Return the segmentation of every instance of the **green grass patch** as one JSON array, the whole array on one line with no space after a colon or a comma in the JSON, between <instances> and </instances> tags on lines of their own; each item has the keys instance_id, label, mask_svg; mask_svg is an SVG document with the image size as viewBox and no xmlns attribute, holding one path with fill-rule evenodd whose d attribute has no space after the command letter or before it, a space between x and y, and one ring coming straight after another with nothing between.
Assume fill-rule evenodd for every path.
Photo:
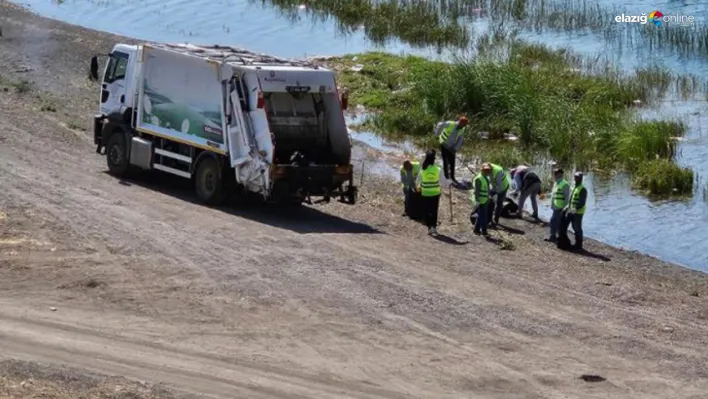
<instances>
[{"instance_id":1,"label":"green grass patch","mask_svg":"<svg viewBox=\"0 0 708 399\"><path fill-rule=\"evenodd\" d=\"M67 125L68 128L74 130L86 131L85 127L80 123L76 121L70 121Z\"/></svg>"},{"instance_id":2,"label":"green grass patch","mask_svg":"<svg viewBox=\"0 0 708 399\"><path fill-rule=\"evenodd\" d=\"M666 121L640 121L633 124L619 135L615 144L616 152L616 159L622 160L626 169L633 171L637 169L644 162L659 158L666 159L670 159L674 157L677 143L676 139L683 136L686 131L686 127L682 122Z\"/></svg>"},{"instance_id":3,"label":"green grass patch","mask_svg":"<svg viewBox=\"0 0 708 399\"><path fill-rule=\"evenodd\" d=\"M667 159L654 159L656 160L647 161L638 166L633 175L633 185L637 188L644 191L648 196L690 196L693 192L694 172L688 168L684 168Z\"/></svg>"},{"instance_id":4,"label":"green grass patch","mask_svg":"<svg viewBox=\"0 0 708 399\"><path fill-rule=\"evenodd\" d=\"M19 80L21 81L15 81L11 82L11 86L19 93L26 93L30 91L31 91L31 84L29 81L23 80Z\"/></svg>"},{"instance_id":5,"label":"green grass patch","mask_svg":"<svg viewBox=\"0 0 708 399\"><path fill-rule=\"evenodd\" d=\"M445 63L412 56L400 56L377 52L345 56L331 60L328 64L338 71L338 83L350 90L351 105L362 105L373 113L368 125L374 130L394 139L406 138L425 147L437 147L432 131L436 123L465 114L470 121L470 134L466 139L462 154L511 167L520 163L532 164L540 158L554 160L567 168L574 166L584 169L636 170L638 165L656 158L671 159L675 152L676 139L684 134L686 127L675 121L644 121L636 119L634 111L638 104L651 104L671 82L667 72L656 68L642 69L630 75L621 73L609 66L596 70L596 74L585 73L578 67L584 60L567 50L553 51L543 46L514 42L502 56L486 54L470 60L460 59L453 63ZM477 132L486 132L490 140L480 140ZM509 134L519 138L514 143L504 140Z\"/></svg>"},{"instance_id":6,"label":"green grass patch","mask_svg":"<svg viewBox=\"0 0 708 399\"><path fill-rule=\"evenodd\" d=\"M44 100L40 108L41 111L46 112L57 112L56 106L51 102L49 101Z\"/></svg>"},{"instance_id":7,"label":"green grass patch","mask_svg":"<svg viewBox=\"0 0 708 399\"><path fill-rule=\"evenodd\" d=\"M16 92L21 94L26 93L31 91L32 85L29 81L25 80L20 80L18 81L6 76L0 75L0 89L4 92L8 92L11 88Z\"/></svg>"}]
</instances>

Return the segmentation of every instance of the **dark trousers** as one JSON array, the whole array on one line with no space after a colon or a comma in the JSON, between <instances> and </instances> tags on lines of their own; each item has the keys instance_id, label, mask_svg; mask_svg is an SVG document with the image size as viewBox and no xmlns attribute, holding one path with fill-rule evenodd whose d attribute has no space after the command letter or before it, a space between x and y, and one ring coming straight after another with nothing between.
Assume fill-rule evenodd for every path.
<instances>
[{"instance_id":1,"label":"dark trousers","mask_svg":"<svg viewBox=\"0 0 708 399\"><path fill-rule=\"evenodd\" d=\"M550 237L557 238L557 234L560 229L564 218L562 209L553 209L552 214L550 221Z\"/></svg>"},{"instance_id":2,"label":"dark trousers","mask_svg":"<svg viewBox=\"0 0 708 399\"><path fill-rule=\"evenodd\" d=\"M489 216L489 222L493 218L495 223L497 223L504 207L504 203L506 199L506 195L507 191L505 191L498 193L490 198L488 202L489 212L488 210Z\"/></svg>"},{"instance_id":3,"label":"dark trousers","mask_svg":"<svg viewBox=\"0 0 708 399\"><path fill-rule=\"evenodd\" d=\"M582 249L583 243L583 236L582 223L583 215L573 214L569 214L567 213L562 220L561 225L559 230L558 247L562 249L567 249L571 248L570 241L568 235L568 228L572 223L575 237L575 242L572 248L578 249Z\"/></svg>"},{"instance_id":4,"label":"dark trousers","mask_svg":"<svg viewBox=\"0 0 708 399\"><path fill-rule=\"evenodd\" d=\"M486 233L489 219L489 210L488 206L489 202L483 205L479 205L477 209L477 217L474 229L474 233Z\"/></svg>"},{"instance_id":5,"label":"dark trousers","mask_svg":"<svg viewBox=\"0 0 708 399\"><path fill-rule=\"evenodd\" d=\"M412 197L413 195L413 190L411 189L404 189L404 214L408 216L411 216L412 212L412 207L411 207L413 199Z\"/></svg>"},{"instance_id":6,"label":"dark trousers","mask_svg":"<svg viewBox=\"0 0 708 399\"><path fill-rule=\"evenodd\" d=\"M442 144L440 148L441 152L441 156L443 161L443 170L445 178L449 180L455 181L455 166L456 158L455 153L447 148Z\"/></svg>"},{"instance_id":7,"label":"dark trousers","mask_svg":"<svg viewBox=\"0 0 708 399\"><path fill-rule=\"evenodd\" d=\"M435 195L437 196L422 197L425 219L426 226L429 228L433 227L437 227L438 217L438 211L439 205L440 195Z\"/></svg>"}]
</instances>

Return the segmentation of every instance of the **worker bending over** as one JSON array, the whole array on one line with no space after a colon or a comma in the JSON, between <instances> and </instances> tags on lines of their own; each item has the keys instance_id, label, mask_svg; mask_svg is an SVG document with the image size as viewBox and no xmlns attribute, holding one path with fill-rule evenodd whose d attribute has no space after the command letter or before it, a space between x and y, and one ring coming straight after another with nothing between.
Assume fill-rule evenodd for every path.
<instances>
[{"instance_id":1,"label":"worker bending over","mask_svg":"<svg viewBox=\"0 0 708 399\"><path fill-rule=\"evenodd\" d=\"M522 174L529 167L524 165L520 165L513 169L512 169L510 173L512 178L512 188L516 194L520 193L523 184L522 179Z\"/></svg>"},{"instance_id":2,"label":"worker bending over","mask_svg":"<svg viewBox=\"0 0 708 399\"><path fill-rule=\"evenodd\" d=\"M514 180L518 179L521 183L520 186L517 182L517 189L520 193L518 203L518 217L523 217L523 210L526 199L530 198L532 206L534 219L538 219L538 196L541 191L541 180L537 174L526 166L521 166L511 171L511 175Z\"/></svg>"},{"instance_id":3,"label":"worker bending over","mask_svg":"<svg viewBox=\"0 0 708 399\"><path fill-rule=\"evenodd\" d=\"M586 209L587 193L587 189L582 185L583 175L581 172L576 172L574 176L575 184L570 195L570 202L565 209L565 220L563 224L563 231L560 233L567 235L568 226L572 224L575 237L575 242L571 249L574 250L583 250L583 241L582 220Z\"/></svg>"},{"instance_id":4,"label":"worker bending over","mask_svg":"<svg viewBox=\"0 0 708 399\"><path fill-rule=\"evenodd\" d=\"M404 211L403 216L416 217L417 213L415 207L416 203L415 198L417 186L417 181L420 170L420 163L416 161L405 160L400 169L401 186L404 194Z\"/></svg>"},{"instance_id":5,"label":"worker bending over","mask_svg":"<svg viewBox=\"0 0 708 399\"><path fill-rule=\"evenodd\" d=\"M439 200L441 195L440 176L440 167L435 164L435 151L429 150L426 154L422 167L422 170L418 177L418 186L421 194L426 226L428 227L428 234L433 235L437 235L437 227Z\"/></svg>"},{"instance_id":6,"label":"worker bending over","mask_svg":"<svg viewBox=\"0 0 708 399\"><path fill-rule=\"evenodd\" d=\"M457 184L455 177L455 167L456 155L461 149L463 143L463 139L468 123L466 116L462 116L456 121L445 121L441 122L436 126L434 134L438 137L443 163L443 169L445 178Z\"/></svg>"},{"instance_id":7,"label":"worker bending over","mask_svg":"<svg viewBox=\"0 0 708 399\"><path fill-rule=\"evenodd\" d=\"M477 216L474 228L474 234L488 236L487 226L488 227L489 208L488 210L490 187L489 176L491 175L492 169L489 164L484 164L482 167L482 171L474 179L474 187L471 191L471 198L475 204Z\"/></svg>"},{"instance_id":8,"label":"worker bending over","mask_svg":"<svg viewBox=\"0 0 708 399\"><path fill-rule=\"evenodd\" d=\"M506 198L507 193L510 187L510 180L504 171L504 169L499 165L490 163L491 171L491 175L490 179L492 196L496 196L496 200L494 205L494 218L493 222L496 226L499 222L499 218L503 208L504 201Z\"/></svg>"},{"instance_id":9,"label":"worker bending over","mask_svg":"<svg viewBox=\"0 0 708 399\"><path fill-rule=\"evenodd\" d=\"M552 191L552 201L551 206L552 210L552 214L550 222L550 236L548 241L555 242L557 241L557 233L563 222L564 214L563 214L565 207L569 204L570 196L570 186L564 177L564 171L560 168L556 168L554 171L554 185Z\"/></svg>"}]
</instances>

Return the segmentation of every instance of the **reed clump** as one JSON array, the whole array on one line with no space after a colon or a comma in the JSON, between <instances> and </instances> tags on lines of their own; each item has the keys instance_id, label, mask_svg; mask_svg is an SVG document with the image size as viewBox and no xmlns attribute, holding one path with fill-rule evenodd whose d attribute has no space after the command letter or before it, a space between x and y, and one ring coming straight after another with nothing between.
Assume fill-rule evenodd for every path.
<instances>
[{"instance_id":1,"label":"reed clump","mask_svg":"<svg viewBox=\"0 0 708 399\"><path fill-rule=\"evenodd\" d=\"M693 192L694 174L691 169L680 166L668 159L659 158L641 163L633 174L633 185L638 189L645 191L648 196L690 196Z\"/></svg>"},{"instance_id":2,"label":"reed clump","mask_svg":"<svg viewBox=\"0 0 708 399\"><path fill-rule=\"evenodd\" d=\"M397 39L417 47L436 46L440 52L443 48L453 47L464 48L470 44L470 32L466 25L462 24L459 18L461 10L457 1L431 1L353 0L314 1L290 0L261 0L261 4L270 4L293 19L298 19L303 13L313 19L323 21L334 19L339 31L346 34L361 30L367 38L377 44L384 44L390 40Z\"/></svg>"},{"instance_id":3,"label":"reed clump","mask_svg":"<svg viewBox=\"0 0 708 399\"><path fill-rule=\"evenodd\" d=\"M409 1L389 0L335 0L329 1L285 0L261 0L262 4L274 7L295 21L305 15L316 21L329 21L334 19L339 31L345 35L361 30L367 38L378 44L383 44L392 39L396 39L416 47L436 46L439 51L447 47L464 48L470 45L471 34L466 22L482 17L488 17L494 30L498 28L529 31L538 33L548 31L575 33L592 33L619 49L641 47L649 53L659 50L673 51L685 56L708 57L708 26L695 20L692 24L665 23L658 27L651 23L617 23L614 18L624 13L624 7L608 7L596 0L565 1L555 0L416 0Z\"/></svg>"}]
</instances>

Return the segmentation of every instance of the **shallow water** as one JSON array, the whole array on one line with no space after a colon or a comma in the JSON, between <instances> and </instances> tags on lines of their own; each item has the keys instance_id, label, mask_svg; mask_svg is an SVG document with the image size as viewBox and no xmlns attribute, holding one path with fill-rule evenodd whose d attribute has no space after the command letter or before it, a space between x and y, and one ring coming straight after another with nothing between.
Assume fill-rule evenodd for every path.
<instances>
[{"instance_id":1,"label":"shallow water","mask_svg":"<svg viewBox=\"0 0 708 399\"><path fill-rule=\"evenodd\" d=\"M294 23L271 7L247 1L161 0L24 0L19 2L42 15L87 27L147 40L229 44L288 57L352 53L382 48L369 43L360 31L345 37L339 34L332 20L314 24L305 15L300 22ZM594 182L591 175L586 180L590 195L585 225L586 235L611 244L641 251L700 270L708 271L708 207L706 203L706 180L702 177L708 175L708 120L705 101L689 103L665 103L659 113L665 116L684 116L692 128L680 148L679 163L692 167L698 175L694 198L684 202L653 203L628 189L629 181L626 176L619 176L608 182ZM530 33L525 37L555 46L571 46L577 51L617 61L628 68L654 63L668 67L677 72L691 72L701 76L708 76L708 62L698 59L686 60L668 51L652 52L637 46L618 49L595 34ZM697 25L708 23L708 1L694 0L649 2L636 0L622 3L622 10L628 14L645 13L658 9L665 14L678 13L695 16ZM394 147L371 134L352 133L353 138L386 151L393 151ZM433 50L417 50L393 40L384 48L392 53L404 51L432 57L437 55ZM485 19L475 22L474 30L484 29ZM373 168L388 174L392 170L379 164ZM608 9L617 7L615 2L603 0ZM542 215L548 217L548 209L542 205Z\"/></svg>"}]
</instances>

